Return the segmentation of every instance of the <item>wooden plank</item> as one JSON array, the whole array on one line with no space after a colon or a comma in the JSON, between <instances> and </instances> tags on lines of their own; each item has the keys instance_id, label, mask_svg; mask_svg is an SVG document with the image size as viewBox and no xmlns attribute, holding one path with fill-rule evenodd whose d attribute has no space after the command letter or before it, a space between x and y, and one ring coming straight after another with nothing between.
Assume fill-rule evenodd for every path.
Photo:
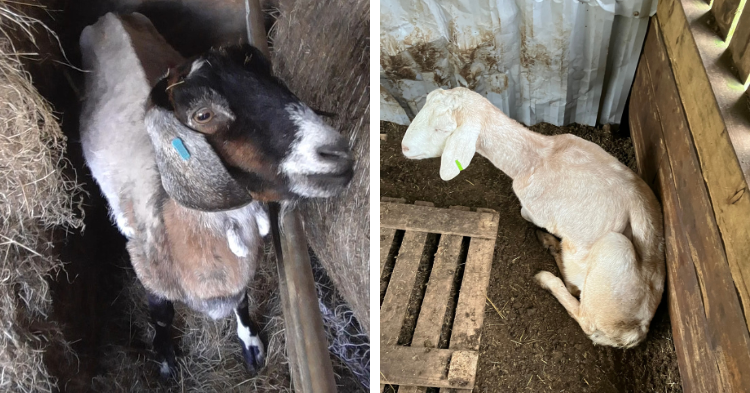
<instances>
[{"instance_id":1,"label":"wooden plank","mask_svg":"<svg viewBox=\"0 0 750 393\"><path fill-rule=\"evenodd\" d=\"M434 348L438 345L450 298L451 290L459 260L461 245L464 237L454 235L445 235L441 238L430 275L422 305L412 340L412 347L421 347ZM400 393L418 393L426 391L426 387L411 386L398 388Z\"/></svg>"},{"instance_id":2,"label":"wooden plank","mask_svg":"<svg viewBox=\"0 0 750 393\"><path fill-rule=\"evenodd\" d=\"M658 185L658 172L665 153L662 142L661 126L655 106L650 87L651 81L646 60L649 49L644 46L644 54L640 59L631 94L629 124L638 167L638 173L652 189L656 189Z\"/></svg>"},{"instance_id":3,"label":"wooden plank","mask_svg":"<svg viewBox=\"0 0 750 393\"><path fill-rule=\"evenodd\" d=\"M447 349L439 349L393 346L381 346L381 384L388 380L389 384L404 386L420 386L446 388L457 388L470 389L474 387L478 354L474 351L466 351Z\"/></svg>"},{"instance_id":4,"label":"wooden plank","mask_svg":"<svg viewBox=\"0 0 750 393\"><path fill-rule=\"evenodd\" d=\"M750 291L747 285L750 281L750 233L750 197L742 170L729 137L722 113L716 100L688 21L681 0L664 0L659 2L657 15L658 27L663 33L663 40L670 59L680 59L671 63L678 89L695 146L721 238L726 249L726 254L734 283L744 306L745 330L750 319ZM739 383L741 379L738 372L734 370L735 382Z\"/></svg>"},{"instance_id":5,"label":"wooden plank","mask_svg":"<svg viewBox=\"0 0 750 393\"><path fill-rule=\"evenodd\" d=\"M481 328L483 323L486 294L494 252L495 240L471 238L460 292L449 347L453 349L465 349L478 350L481 336Z\"/></svg>"},{"instance_id":6,"label":"wooden plank","mask_svg":"<svg viewBox=\"0 0 750 393\"><path fill-rule=\"evenodd\" d=\"M734 64L737 69L737 73L740 83L746 83L750 76L750 7L746 7L739 18L736 29L728 47Z\"/></svg>"},{"instance_id":7,"label":"wooden plank","mask_svg":"<svg viewBox=\"0 0 750 393\"><path fill-rule=\"evenodd\" d=\"M317 293L301 217L297 209L286 209L278 215L278 204L272 209L271 222L273 235L275 239L277 267L284 320L286 343L289 354L289 365L295 390L301 393L324 392L336 392L336 385L321 313L319 309Z\"/></svg>"},{"instance_id":8,"label":"wooden plank","mask_svg":"<svg viewBox=\"0 0 750 393\"><path fill-rule=\"evenodd\" d=\"M380 277L382 278L386 262L395 236L396 230L388 228L381 228L380 231Z\"/></svg>"},{"instance_id":9,"label":"wooden plank","mask_svg":"<svg viewBox=\"0 0 750 393\"><path fill-rule=\"evenodd\" d=\"M397 341L406 315L410 297L414 287L418 268L426 244L427 233L407 231L404 236L391 278L380 312L381 322L380 345L394 345Z\"/></svg>"},{"instance_id":10,"label":"wooden plank","mask_svg":"<svg viewBox=\"0 0 750 393\"><path fill-rule=\"evenodd\" d=\"M486 295L494 253L495 240L471 238L463 279L450 340L449 349L469 349L478 350L480 345L481 333L484 317L484 310ZM470 389L456 391L455 393L471 393ZM448 389L441 389L439 393L449 393Z\"/></svg>"},{"instance_id":11,"label":"wooden plank","mask_svg":"<svg viewBox=\"0 0 750 393\"><path fill-rule=\"evenodd\" d=\"M715 351L711 348L701 290L689 248L677 212L681 208L678 202L668 159L656 161L639 158L639 165L651 165L647 168L641 168L641 172L657 173L657 185L664 209L668 300L674 340L683 389L686 393L711 392L726 392L720 378ZM647 152L664 151L662 124L652 88L653 80L649 66L651 61L658 77L670 78L663 73L671 73L671 69L658 69L665 64L658 61L666 49L659 43L656 23L652 24L647 37L631 97L630 124L637 156ZM677 127L684 131L686 121L684 114L681 118L673 114L665 113L669 119L668 127ZM660 94L665 95L665 86L660 86ZM672 78L672 91L677 91Z\"/></svg>"},{"instance_id":12,"label":"wooden plank","mask_svg":"<svg viewBox=\"0 0 750 393\"><path fill-rule=\"evenodd\" d=\"M720 378L734 391L750 391L750 340L742 309L724 250L706 185L703 181L697 152L692 140L686 115L683 109L672 70L657 25L653 24L653 29L645 48L647 67L650 75L653 100L660 117L669 166L674 175L672 186L676 194L676 211L680 225L679 230L684 237L684 248L690 252L702 301L689 305L692 312L704 310L707 323L709 341L717 344L723 349L716 352L716 361L709 364L718 365ZM663 189L663 196L668 191Z\"/></svg>"},{"instance_id":13,"label":"wooden plank","mask_svg":"<svg viewBox=\"0 0 750 393\"><path fill-rule=\"evenodd\" d=\"M722 39L726 40L727 37L740 5L741 0L714 0L711 12L714 16Z\"/></svg>"},{"instance_id":14,"label":"wooden plank","mask_svg":"<svg viewBox=\"0 0 750 393\"><path fill-rule=\"evenodd\" d=\"M706 318L703 308L701 290L690 253L689 245L685 238L676 210L680 208L675 196L674 182L667 164L662 166L660 175L665 222L665 240L667 264L667 284L669 311L683 392L688 393L719 392L730 392L729 387L723 383L717 365L720 361L711 347Z\"/></svg>"},{"instance_id":15,"label":"wooden plank","mask_svg":"<svg viewBox=\"0 0 750 393\"><path fill-rule=\"evenodd\" d=\"M498 226L498 215L486 212L476 212L453 210L422 206L386 203L381 202L380 213L381 227L453 235L469 236L475 238L496 239Z\"/></svg>"}]
</instances>

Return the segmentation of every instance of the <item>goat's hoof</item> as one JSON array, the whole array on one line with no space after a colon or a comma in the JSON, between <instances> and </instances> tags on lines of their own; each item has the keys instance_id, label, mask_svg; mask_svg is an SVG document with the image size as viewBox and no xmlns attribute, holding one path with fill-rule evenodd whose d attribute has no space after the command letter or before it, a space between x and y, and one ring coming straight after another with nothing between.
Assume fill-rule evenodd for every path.
<instances>
[{"instance_id":1,"label":"goat's hoof","mask_svg":"<svg viewBox=\"0 0 750 393\"><path fill-rule=\"evenodd\" d=\"M163 358L159 363L159 377L162 382L167 382L171 380L176 378L177 372L177 364L174 355Z\"/></svg>"},{"instance_id":2,"label":"goat's hoof","mask_svg":"<svg viewBox=\"0 0 750 393\"><path fill-rule=\"evenodd\" d=\"M243 342L242 349L243 355L248 372L253 376L257 375L260 370L262 369L265 363L265 356L264 345L258 336L252 336L252 343L246 347Z\"/></svg>"}]
</instances>

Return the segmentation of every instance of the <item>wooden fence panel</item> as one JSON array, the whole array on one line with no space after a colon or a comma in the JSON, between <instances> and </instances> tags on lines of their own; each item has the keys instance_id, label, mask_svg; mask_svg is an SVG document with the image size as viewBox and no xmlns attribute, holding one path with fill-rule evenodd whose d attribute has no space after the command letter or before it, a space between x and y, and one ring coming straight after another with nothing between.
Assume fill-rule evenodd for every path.
<instances>
[{"instance_id":1,"label":"wooden fence panel","mask_svg":"<svg viewBox=\"0 0 750 393\"><path fill-rule=\"evenodd\" d=\"M714 0L711 11L715 18L720 32L721 38L726 40L732 24L739 8L741 0Z\"/></svg>"},{"instance_id":2,"label":"wooden fence panel","mask_svg":"<svg viewBox=\"0 0 750 393\"><path fill-rule=\"evenodd\" d=\"M736 29L730 42L728 48L731 54L734 64L737 69L738 77L741 83L745 84L750 76L750 7L746 7L739 18Z\"/></svg>"}]
</instances>

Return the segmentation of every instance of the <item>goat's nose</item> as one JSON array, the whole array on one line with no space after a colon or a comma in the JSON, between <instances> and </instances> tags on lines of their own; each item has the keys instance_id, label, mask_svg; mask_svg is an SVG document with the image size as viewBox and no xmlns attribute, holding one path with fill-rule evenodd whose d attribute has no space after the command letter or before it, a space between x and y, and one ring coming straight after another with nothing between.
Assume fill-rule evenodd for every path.
<instances>
[{"instance_id":1,"label":"goat's nose","mask_svg":"<svg viewBox=\"0 0 750 393\"><path fill-rule=\"evenodd\" d=\"M410 149L406 146L402 144L402 151L403 153L407 153L409 150Z\"/></svg>"},{"instance_id":2,"label":"goat's nose","mask_svg":"<svg viewBox=\"0 0 750 393\"><path fill-rule=\"evenodd\" d=\"M325 145L317 148L317 152L320 157L325 160L335 161L350 160L350 154L348 146L344 143L345 144L337 144Z\"/></svg>"}]
</instances>

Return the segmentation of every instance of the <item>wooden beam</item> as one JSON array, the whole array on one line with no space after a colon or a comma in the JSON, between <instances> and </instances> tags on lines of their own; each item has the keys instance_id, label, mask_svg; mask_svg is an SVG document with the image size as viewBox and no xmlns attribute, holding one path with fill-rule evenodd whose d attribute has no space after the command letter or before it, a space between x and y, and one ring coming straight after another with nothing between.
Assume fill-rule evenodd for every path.
<instances>
[{"instance_id":1,"label":"wooden beam","mask_svg":"<svg viewBox=\"0 0 750 393\"><path fill-rule=\"evenodd\" d=\"M458 266L463 237L456 235L445 235L440 238L439 246L436 253L433 265L412 340L412 346L436 347L440 338L456 273Z\"/></svg>"},{"instance_id":2,"label":"wooden beam","mask_svg":"<svg viewBox=\"0 0 750 393\"><path fill-rule=\"evenodd\" d=\"M735 32L729 44L728 50L730 51L734 64L737 69L737 74L740 83L746 83L750 75L750 7L746 7L739 18Z\"/></svg>"},{"instance_id":3,"label":"wooden beam","mask_svg":"<svg viewBox=\"0 0 750 393\"><path fill-rule=\"evenodd\" d=\"M380 275L382 279L382 277L386 262L395 237L396 230L388 228L380 228Z\"/></svg>"},{"instance_id":4,"label":"wooden beam","mask_svg":"<svg viewBox=\"0 0 750 393\"><path fill-rule=\"evenodd\" d=\"M463 278L463 282L459 296L456 314L451 334L450 349L467 349L478 350L481 336L481 328L483 323L486 294L494 252L495 240L472 238L470 242Z\"/></svg>"},{"instance_id":5,"label":"wooden beam","mask_svg":"<svg viewBox=\"0 0 750 393\"><path fill-rule=\"evenodd\" d=\"M677 211L679 207L674 186L674 181L668 165L662 165L660 173L661 187L664 191L662 195L665 223L665 241L667 262L667 286L670 316L673 334L673 339L678 361L683 392L688 393L719 392L732 392L722 379L719 364L722 360L717 357L715 351L710 345L711 340L708 334L708 324L703 308L701 290L690 251L690 247L684 235Z\"/></svg>"},{"instance_id":6,"label":"wooden beam","mask_svg":"<svg viewBox=\"0 0 750 393\"><path fill-rule=\"evenodd\" d=\"M670 59L680 59L671 63L676 83L700 164L701 172L706 185L735 286L744 306L745 330L750 319L750 287L750 241L750 222L745 218L750 217L750 196L742 169L729 136L734 128L727 129L724 118L733 119L725 110L723 114L717 96L723 104L727 96L720 94L715 95L683 6L696 7L689 0L661 0L658 5L657 21ZM698 19L698 10L691 8L691 21ZM724 80L713 83L719 88L726 88L717 85L728 82Z\"/></svg>"},{"instance_id":7,"label":"wooden beam","mask_svg":"<svg viewBox=\"0 0 750 393\"><path fill-rule=\"evenodd\" d=\"M655 109L655 104L650 87L651 80L646 59L650 54L644 44L644 52L639 63L633 85L630 101L630 111L629 122L638 168L638 173L655 192L657 197L661 199L660 194L657 190L659 186L659 169L666 155L663 143L663 138L659 116ZM656 39L651 38L653 27L650 27L646 42Z\"/></svg>"},{"instance_id":8,"label":"wooden beam","mask_svg":"<svg viewBox=\"0 0 750 393\"><path fill-rule=\"evenodd\" d=\"M664 209L669 301L670 312L683 387L686 392L724 391L746 391L750 364L748 344L748 333L723 250L706 185L703 181L696 152L664 44L659 35L659 24L653 23L649 31L633 89L630 113L633 138L638 140L636 155L664 150L666 159L657 161L638 158L639 163L657 165L659 189ZM647 168L650 174L655 168Z\"/></svg>"},{"instance_id":9,"label":"wooden beam","mask_svg":"<svg viewBox=\"0 0 750 393\"><path fill-rule=\"evenodd\" d=\"M381 384L390 384L402 386L421 386L460 389L472 389L474 385L478 356L475 351L464 351L448 349L436 349L381 345Z\"/></svg>"},{"instance_id":10,"label":"wooden beam","mask_svg":"<svg viewBox=\"0 0 750 393\"><path fill-rule=\"evenodd\" d=\"M270 60L270 54L267 42L268 38L265 31L265 26L262 9L259 0L245 0L246 18L246 26L248 39L248 43L257 48Z\"/></svg>"},{"instance_id":11,"label":"wooden beam","mask_svg":"<svg viewBox=\"0 0 750 393\"><path fill-rule=\"evenodd\" d=\"M380 311L380 345L395 345L400 334L407 311L409 302L415 283L417 272L426 242L427 233L407 231L404 236L402 243Z\"/></svg>"},{"instance_id":12,"label":"wooden beam","mask_svg":"<svg viewBox=\"0 0 750 393\"><path fill-rule=\"evenodd\" d=\"M381 228L387 228L454 235L468 236L476 238L496 239L498 226L498 213L464 211L421 206L381 202L380 212Z\"/></svg>"},{"instance_id":13,"label":"wooden beam","mask_svg":"<svg viewBox=\"0 0 750 393\"><path fill-rule=\"evenodd\" d=\"M433 348L437 347L445 320L451 293L451 290L459 260L459 256L463 237L456 235L445 235L441 238L427 286L412 340L412 347L420 347ZM400 393L421 393L426 392L427 388L423 386L407 386L398 388Z\"/></svg>"},{"instance_id":14,"label":"wooden beam","mask_svg":"<svg viewBox=\"0 0 750 393\"><path fill-rule=\"evenodd\" d=\"M726 40L727 37L740 5L741 0L714 0L711 11L715 18L722 39Z\"/></svg>"},{"instance_id":15,"label":"wooden beam","mask_svg":"<svg viewBox=\"0 0 750 393\"><path fill-rule=\"evenodd\" d=\"M705 307L704 314L708 322L708 336L711 341L720 343L724 350L715 354L719 365L719 374L722 380L730 381L729 386L745 388L733 391L747 391L750 387L750 374L740 372L746 365L750 365L750 335L745 324L743 313L724 251L721 246L721 239L714 217L710 199L701 175L701 170L666 52L654 49L654 56L647 57L648 69L651 75L653 96L662 123L670 126L661 128L674 181L672 186L676 194L681 235L685 238L682 247L690 250L693 264L698 280L702 301L695 304L694 312L699 312ZM649 43L649 47L663 47L656 25L654 39Z\"/></svg>"},{"instance_id":16,"label":"wooden beam","mask_svg":"<svg viewBox=\"0 0 750 393\"><path fill-rule=\"evenodd\" d=\"M336 392L336 386L321 314L318 305L318 299L302 223L299 213L292 209L284 209L279 213L277 205L271 207L272 229L275 240L277 266L284 319L287 346L289 355L289 364L295 390L301 393L324 392Z\"/></svg>"}]
</instances>

